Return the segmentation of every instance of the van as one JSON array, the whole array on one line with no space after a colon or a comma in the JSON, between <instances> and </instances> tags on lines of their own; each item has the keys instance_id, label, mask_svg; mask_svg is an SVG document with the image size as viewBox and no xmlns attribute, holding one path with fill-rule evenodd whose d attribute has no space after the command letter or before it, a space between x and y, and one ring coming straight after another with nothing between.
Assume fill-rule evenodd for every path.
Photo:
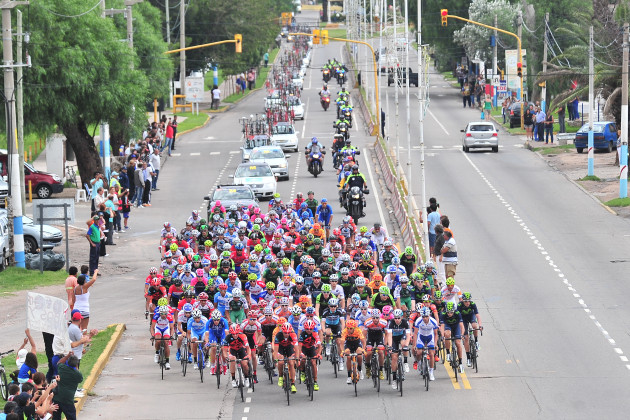
<instances>
[{"instance_id":1,"label":"van","mask_svg":"<svg viewBox=\"0 0 630 420\"><path fill-rule=\"evenodd\" d=\"M33 194L38 198L43 199L48 198L53 194L57 194L62 192L64 188L61 178L57 175L45 172L37 171L32 165L24 161L25 189L27 195L28 193L29 180L31 182ZM0 175L4 181L8 181L8 156L5 149L0 152Z\"/></svg>"}]
</instances>

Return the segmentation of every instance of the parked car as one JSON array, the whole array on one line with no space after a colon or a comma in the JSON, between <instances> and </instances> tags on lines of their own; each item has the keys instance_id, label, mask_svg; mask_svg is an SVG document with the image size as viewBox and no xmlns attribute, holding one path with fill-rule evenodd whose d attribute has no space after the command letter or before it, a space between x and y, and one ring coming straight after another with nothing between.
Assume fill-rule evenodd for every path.
<instances>
[{"instance_id":1,"label":"parked car","mask_svg":"<svg viewBox=\"0 0 630 420\"><path fill-rule=\"evenodd\" d=\"M262 147L257 147L251 152L249 162L253 164L256 163L268 163L274 174L280 178L288 180L289 178L287 157L280 146L264 146Z\"/></svg>"},{"instance_id":2,"label":"parked car","mask_svg":"<svg viewBox=\"0 0 630 420\"><path fill-rule=\"evenodd\" d=\"M257 197L266 198L271 199L276 192L277 188L277 179L268 163L258 163L254 164L249 162L247 163L243 163L238 166L233 176L235 185L244 185L249 186Z\"/></svg>"},{"instance_id":3,"label":"parked car","mask_svg":"<svg viewBox=\"0 0 630 420\"><path fill-rule=\"evenodd\" d=\"M498 133L493 123L480 121L481 122L470 122L465 129L459 131L463 132L462 139L462 148L464 152L469 152L471 148L491 148L493 152L497 153L499 148Z\"/></svg>"},{"instance_id":4,"label":"parked car","mask_svg":"<svg viewBox=\"0 0 630 420\"><path fill-rule=\"evenodd\" d=\"M6 198L8 197L9 187L8 183L1 177L0 178L0 208L5 208L6 204Z\"/></svg>"},{"instance_id":5,"label":"parked car","mask_svg":"<svg viewBox=\"0 0 630 420\"><path fill-rule=\"evenodd\" d=\"M295 131L294 127L291 123L287 122L278 122L273 127L271 136L272 144L280 146L284 150L291 150L297 153L298 149L298 137L299 131Z\"/></svg>"},{"instance_id":6,"label":"parked car","mask_svg":"<svg viewBox=\"0 0 630 420\"><path fill-rule=\"evenodd\" d=\"M615 122L607 121L601 121L599 122L594 122L593 125L594 148L604 150L611 152L617 147L617 128ZM589 124L587 123L582 126L578 131L575 138L574 143L577 152L582 153L584 149L588 147L588 140Z\"/></svg>"},{"instance_id":7,"label":"parked car","mask_svg":"<svg viewBox=\"0 0 630 420\"><path fill-rule=\"evenodd\" d=\"M258 201L253 191L249 186L241 185L218 185L211 196L205 196L204 199L208 201L207 216L207 220L210 220L211 216L211 209L213 208L217 201L220 201L222 206L227 209L232 205L236 205L239 209L246 206L253 205L254 207L258 207Z\"/></svg>"},{"instance_id":8,"label":"parked car","mask_svg":"<svg viewBox=\"0 0 630 420\"><path fill-rule=\"evenodd\" d=\"M39 199L49 198L52 194L61 193L64 188L61 177L55 174L37 171L31 164L24 162L25 188L26 193L28 194L28 189L29 181L31 182L33 194ZM7 151L4 149L0 151L0 174L5 181L8 179L8 158Z\"/></svg>"},{"instance_id":9,"label":"parked car","mask_svg":"<svg viewBox=\"0 0 630 420\"><path fill-rule=\"evenodd\" d=\"M9 236L8 221L6 213L4 215L0 215L0 252L1 250L0 259L0 270L4 270L8 265L8 260L10 252L10 241Z\"/></svg>"},{"instance_id":10,"label":"parked car","mask_svg":"<svg viewBox=\"0 0 630 420\"><path fill-rule=\"evenodd\" d=\"M52 226L44 224L43 227L43 239L40 235L40 224L35 224L32 219L26 216L23 216L24 249L25 253L36 253L40 247L44 250L49 250L62 244L63 236L62 232L58 229ZM0 219L7 218L7 211L3 208L0 212Z\"/></svg>"},{"instance_id":11,"label":"parked car","mask_svg":"<svg viewBox=\"0 0 630 420\"><path fill-rule=\"evenodd\" d=\"M401 84L405 86L407 79L407 69L400 67L397 69L398 73L398 77ZM414 73L410 67L408 69L410 84L418 88L418 73L416 72ZM388 87L395 83L395 74L392 70L388 74Z\"/></svg>"},{"instance_id":12,"label":"parked car","mask_svg":"<svg viewBox=\"0 0 630 420\"><path fill-rule=\"evenodd\" d=\"M270 136L266 134L256 135L251 138L246 140L241 148L242 162L246 162L249 160L251 152L255 147L259 147L271 145L272 143Z\"/></svg>"},{"instance_id":13,"label":"parked car","mask_svg":"<svg viewBox=\"0 0 630 420\"><path fill-rule=\"evenodd\" d=\"M508 107L509 118L509 124L510 128L519 127L521 126L521 102L515 102ZM523 103L523 111L526 109L524 108L530 105L527 103Z\"/></svg>"}]
</instances>

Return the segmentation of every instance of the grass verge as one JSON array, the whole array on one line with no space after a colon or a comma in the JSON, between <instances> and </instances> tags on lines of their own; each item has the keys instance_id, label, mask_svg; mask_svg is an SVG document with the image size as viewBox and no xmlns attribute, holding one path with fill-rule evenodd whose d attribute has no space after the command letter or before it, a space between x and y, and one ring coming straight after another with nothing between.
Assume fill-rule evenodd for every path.
<instances>
[{"instance_id":1,"label":"grass verge","mask_svg":"<svg viewBox=\"0 0 630 420\"><path fill-rule=\"evenodd\" d=\"M116 329L116 325L112 325L104 330L100 331L97 335L93 337L88 351L83 355L79 369L86 380L99 357L109 342ZM16 354L14 353L3 358L1 363L6 367L7 375L17 369L16 360ZM38 364L38 370L43 372L47 371L48 362L46 356L45 351L37 352ZM81 388L83 381L79 386Z\"/></svg>"},{"instance_id":2,"label":"grass verge","mask_svg":"<svg viewBox=\"0 0 630 420\"><path fill-rule=\"evenodd\" d=\"M344 28L336 28L332 29L328 29L328 35L330 39L330 37L337 38L342 38L347 39L347 30Z\"/></svg>"},{"instance_id":3,"label":"grass verge","mask_svg":"<svg viewBox=\"0 0 630 420\"><path fill-rule=\"evenodd\" d=\"M0 297L6 296L18 291L25 290L30 290L38 287L54 285L56 284L62 287L67 276L66 270L52 271L44 271L42 275L38 270L28 270L23 268L13 267L7 267L0 275Z\"/></svg>"},{"instance_id":4,"label":"grass verge","mask_svg":"<svg viewBox=\"0 0 630 420\"><path fill-rule=\"evenodd\" d=\"M625 207L630 206L630 198L616 198L611 200L604 203L606 205L610 207Z\"/></svg>"},{"instance_id":5,"label":"grass verge","mask_svg":"<svg viewBox=\"0 0 630 420\"><path fill-rule=\"evenodd\" d=\"M279 51L279 48L274 48L269 54L269 61L270 65L267 67L261 67L258 75L256 79L255 89L263 87L266 80L269 72L273 66L272 64L274 61ZM249 95L252 91L248 90L244 93L235 93L229 96L221 101L223 103L234 103L238 100Z\"/></svg>"},{"instance_id":6,"label":"grass verge","mask_svg":"<svg viewBox=\"0 0 630 420\"><path fill-rule=\"evenodd\" d=\"M565 145L553 147L536 147L531 150L535 151L539 151L542 155L557 154L566 153L570 152L574 150L574 145L570 144L566 145Z\"/></svg>"},{"instance_id":7,"label":"grass verge","mask_svg":"<svg viewBox=\"0 0 630 420\"><path fill-rule=\"evenodd\" d=\"M578 181L600 181L602 180L598 177L594 175L590 175L582 178L578 179Z\"/></svg>"},{"instance_id":8,"label":"grass verge","mask_svg":"<svg viewBox=\"0 0 630 420\"><path fill-rule=\"evenodd\" d=\"M43 135L35 133L26 133L24 136L24 143L25 159L29 162L33 162L39 155L46 146L46 135ZM5 133L0 136L0 149L8 149L7 144L7 139Z\"/></svg>"},{"instance_id":9,"label":"grass verge","mask_svg":"<svg viewBox=\"0 0 630 420\"><path fill-rule=\"evenodd\" d=\"M185 112L176 114L180 117L187 117L184 121L178 123L178 133L180 133L203 126L209 117L206 113L200 112L198 116L190 112Z\"/></svg>"}]
</instances>

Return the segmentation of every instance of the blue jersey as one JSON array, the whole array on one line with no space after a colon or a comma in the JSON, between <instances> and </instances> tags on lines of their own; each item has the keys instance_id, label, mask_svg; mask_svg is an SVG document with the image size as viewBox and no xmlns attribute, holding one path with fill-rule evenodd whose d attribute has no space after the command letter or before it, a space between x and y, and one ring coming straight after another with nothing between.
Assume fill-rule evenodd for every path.
<instances>
[{"instance_id":1,"label":"blue jersey","mask_svg":"<svg viewBox=\"0 0 630 420\"><path fill-rule=\"evenodd\" d=\"M221 318L221 319L217 326L213 320L208 320L206 328L209 333L210 339L214 339L214 341L218 342L222 342L226 335L226 332L229 328L228 322L225 318Z\"/></svg>"},{"instance_id":2,"label":"blue jersey","mask_svg":"<svg viewBox=\"0 0 630 420\"><path fill-rule=\"evenodd\" d=\"M260 278L262 273L262 267L259 263L255 263L253 266L251 263L248 266L248 273L252 274L256 274L258 278Z\"/></svg>"},{"instance_id":3,"label":"blue jersey","mask_svg":"<svg viewBox=\"0 0 630 420\"><path fill-rule=\"evenodd\" d=\"M202 316L198 322L192 317L189 318L187 324L187 331L190 331L195 333L195 334L200 336L206 332L206 328L208 323L208 319L206 317Z\"/></svg>"},{"instance_id":4,"label":"blue jersey","mask_svg":"<svg viewBox=\"0 0 630 420\"><path fill-rule=\"evenodd\" d=\"M291 315L287 318L287 322L288 322L293 326L293 330L296 332L299 331L300 321L301 316L297 318L296 318L292 315Z\"/></svg>"},{"instance_id":5,"label":"blue jersey","mask_svg":"<svg viewBox=\"0 0 630 420\"><path fill-rule=\"evenodd\" d=\"M231 293L226 293L223 297L220 292L214 295L214 301L216 309L220 311L223 316L225 315L225 312L227 308L228 302L232 297Z\"/></svg>"}]
</instances>

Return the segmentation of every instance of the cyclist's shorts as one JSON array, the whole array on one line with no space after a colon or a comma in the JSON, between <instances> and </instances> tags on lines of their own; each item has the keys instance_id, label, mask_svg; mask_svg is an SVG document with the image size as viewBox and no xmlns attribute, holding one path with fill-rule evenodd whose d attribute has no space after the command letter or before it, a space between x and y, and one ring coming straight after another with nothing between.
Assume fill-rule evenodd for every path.
<instances>
[{"instance_id":1,"label":"cyclist's shorts","mask_svg":"<svg viewBox=\"0 0 630 420\"><path fill-rule=\"evenodd\" d=\"M243 309L239 311L230 311L230 317L232 322L235 323L240 324L245 320L246 316L246 315Z\"/></svg>"},{"instance_id":2,"label":"cyclist's shorts","mask_svg":"<svg viewBox=\"0 0 630 420\"><path fill-rule=\"evenodd\" d=\"M162 338L170 338L170 329L169 327L161 328L156 325L155 327L155 331L154 332L156 336L158 335Z\"/></svg>"},{"instance_id":3,"label":"cyclist's shorts","mask_svg":"<svg viewBox=\"0 0 630 420\"><path fill-rule=\"evenodd\" d=\"M292 345L288 345L290 346L278 346L278 353L283 356L290 357L294 355L294 346Z\"/></svg>"},{"instance_id":4,"label":"cyclist's shorts","mask_svg":"<svg viewBox=\"0 0 630 420\"><path fill-rule=\"evenodd\" d=\"M244 360L248 358L248 355L247 348L244 347L239 349L238 350L230 348L230 354L238 359L240 359Z\"/></svg>"},{"instance_id":5,"label":"cyclist's shorts","mask_svg":"<svg viewBox=\"0 0 630 420\"><path fill-rule=\"evenodd\" d=\"M248 342L249 345L251 349L257 349L256 336L255 334L246 334L246 335Z\"/></svg>"},{"instance_id":6,"label":"cyclist's shorts","mask_svg":"<svg viewBox=\"0 0 630 420\"><path fill-rule=\"evenodd\" d=\"M395 350L399 350L400 348L400 344L402 340L406 339L406 336L404 335L400 336L396 336L392 337L392 348Z\"/></svg>"},{"instance_id":7,"label":"cyclist's shorts","mask_svg":"<svg viewBox=\"0 0 630 420\"><path fill-rule=\"evenodd\" d=\"M461 334L460 327L459 323L454 325L444 324L444 329L452 332L451 337L457 339L461 339Z\"/></svg>"},{"instance_id":8,"label":"cyclist's shorts","mask_svg":"<svg viewBox=\"0 0 630 420\"><path fill-rule=\"evenodd\" d=\"M430 336L426 336L418 334L418 338L416 344L416 348L421 349L422 349L426 346L429 349L435 349L434 335L432 333Z\"/></svg>"},{"instance_id":9,"label":"cyclist's shorts","mask_svg":"<svg viewBox=\"0 0 630 420\"><path fill-rule=\"evenodd\" d=\"M302 349L302 354L303 354L308 357L310 357L312 358L316 356L316 347L313 346L313 347L308 348L303 346Z\"/></svg>"},{"instance_id":10,"label":"cyclist's shorts","mask_svg":"<svg viewBox=\"0 0 630 420\"><path fill-rule=\"evenodd\" d=\"M329 328L330 328L331 332L332 335L338 337L341 335L341 331L340 324L331 325L327 324L326 323L326 327Z\"/></svg>"},{"instance_id":11,"label":"cyclist's shorts","mask_svg":"<svg viewBox=\"0 0 630 420\"><path fill-rule=\"evenodd\" d=\"M191 340L194 339L200 341L198 340L202 340L205 333L205 331L201 332L196 331L191 329L190 334L191 332Z\"/></svg>"},{"instance_id":12,"label":"cyclist's shorts","mask_svg":"<svg viewBox=\"0 0 630 420\"><path fill-rule=\"evenodd\" d=\"M221 338L217 338L212 330L209 330L208 332L209 344L218 343L216 344L222 343L223 339Z\"/></svg>"},{"instance_id":13,"label":"cyclist's shorts","mask_svg":"<svg viewBox=\"0 0 630 420\"><path fill-rule=\"evenodd\" d=\"M357 349L361 347L362 347L362 342L359 340L354 340L352 341L346 341L344 345L344 349L346 349L350 350L351 353L356 353Z\"/></svg>"}]
</instances>

